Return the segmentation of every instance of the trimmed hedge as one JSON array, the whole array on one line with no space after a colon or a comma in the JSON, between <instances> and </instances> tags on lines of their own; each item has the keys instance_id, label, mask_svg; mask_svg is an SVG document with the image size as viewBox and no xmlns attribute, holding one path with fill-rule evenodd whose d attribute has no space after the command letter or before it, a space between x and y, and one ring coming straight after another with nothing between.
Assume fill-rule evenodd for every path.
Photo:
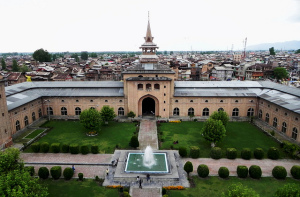
<instances>
[{"instance_id":1,"label":"trimmed hedge","mask_svg":"<svg viewBox=\"0 0 300 197\"><path fill-rule=\"evenodd\" d=\"M290 172L293 177L293 178L298 179L300 179L300 165L295 165L291 168Z\"/></svg>"},{"instance_id":2,"label":"trimmed hedge","mask_svg":"<svg viewBox=\"0 0 300 197\"><path fill-rule=\"evenodd\" d=\"M262 148L256 148L254 151L254 157L257 159L263 159L264 157L264 152Z\"/></svg>"},{"instance_id":3,"label":"trimmed hedge","mask_svg":"<svg viewBox=\"0 0 300 197\"><path fill-rule=\"evenodd\" d=\"M209 174L209 169L207 165L203 164L202 164L198 166L197 171L199 177L206 178Z\"/></svg>"},{"instance_id":4,"label":"trimmed hedge","mask_svg":"<svg viewBox=\"0 0 300 197\"><path fill-rule=\"evenodd\" d=\"M211 149L210 154L211 158L216 159L220 159L222 156L222 149L219 147L214 147L212 148Z\"/></svg>"},{"instance_id":5,"label":"trimmed hedge","mask_svg":"<svg viewBox=\"0 0 300 197\"><path fill-rule=\"evenodd\" d=\"M236 159L237 155L237 150L234 148L227 148L226 153L227 158L230 159Z\"/></svg>"},{"instance_id":6,"label":"trimmed hedge","mask_svg":"<svg viewBox=\"0 0 300 197\"><path fill-rule=\"evenodd\" d=\"M62 144L62 148L60 149L62 149L62 153L69 153L69 144Z\"/></svg>"},{"instance_id":7,"label":"trimmed hedge","mask_svg":"<svg viewBox=\"0 0 300 197\"><path fill-rule=\"evenodd\" d=\"M262 174L262 172L260 166L255 165L251 165L253 166L250 166L249 170L249 174L251 178L258 179L260 179Z\"/></svg>"},{"instance_id":8,"label":"trimmed hedge","mask_svg":"<svg viewBox=\"0 0 300 197\"><path fill-rule=\"evenodd\" d=\"M24 167L25 171L29 172L30 176L33 176L35 171L34 168L34 166L26 166Z\"/></svg>"},{"instance_id":9,"label":"trimmed hedge","mask_svg":"<svg viewBox=\"0 0 300 197\"><path fill-rule=\"evenodd\" d=\"M239 178L247 178L248 174L248 167L246 166L237 166L237 174Z\"/></svg>"},{"instance_id":10,"label":"trimmed hedge","mask_svg":"<svg viewBox=\"0 0 300 197\"><path fill-rule=\"evenodd\" d=\"M31 147L34 153L38 153L40 150L40 143L38 142L36 142L32 144Z\"/></svg>"},{"instance_id":11,"label":"trimmed hedge","mask_svg":"<svg viewBox=\"0 0 300 197\"><path fill-rule=\"evenodd\" d=\"M220 167L218 171L218 173L219 177L224 178L228 178L229 176L229 171L227 167Z\"/></svg>"},{"instance_id":12,"label":"trimmed hedge","mask_svg":"<svg viewBox=\"0 0 300 197\"><path fill-rule=\"evenodd\" d=\"M79 145L77 144L70 144L69 149L71 154L78 154L79 152Z\"/></svg>"},{"instance_id":13,"label":"trimmed hedge","mask_svg":"<svg viewBox=\"0 0 300 197\"><path fill-rule=\"evenodd\" d=\"M49 172L48 168L44 167L40 167L38 171L38 174L39 178L43 179L47 179L49 176Z\"/></svg>"},{"instance_id":14,"label":"trimmed hedge","mask_svg":"<svg viewBox=\"0 0 300 197\"><path fill-rule=\"evenodd\" d=\"M78 173L78 177L80 181L83 181L83 173Z\"/></svg>"},{"instance_id":15,"label":"trimmed hedge","mask_svg":"<svg viewBox=\"0 0 300 197\"><path fill-rule=\"evenodd\" d=\"M279 154L279 150L278 149L274 147L270 147L267 153L268 158L273 160L277 160L278 159L280 155Z\"/></svg>"},{"instance_id":16,"label":"trimmed hedge","mask_svg":"<svg viewBox=\"0 0 300 197\"><path fill-rule=\"evenodd\" d=\"M63 172L63 177L64 175L65 180L69 180L73 177L74 173L73 169L69 167L68 167L66 168L65 168Z\"/></svg>"},{"instance_id":17,"label":"trimmed hedge","mask_svg":"<svg viewBox=\"0 0 300 197\"><path fill-rule=\"evenodd\" d=\"M51 146L51 151L54 153L59 153L60 151L60 143L52 143Z\"/></svg>"},{"instance_id":18,"label":"trimmed hedge","mask_svg":"<svg viewBox=\"0 0 300 197\"><path fill-rule=\"evenodd\" d=\"M190 157L193 158L199 158L200 154L200 148L196 146L191 146L190 149Z\"/></svg>"},{"instance_id":19,"label":"trimmed hedge","mask_svg":"<svg viewBox=\"0 0 300 197\"><path fill-rule=\"evenodd\" d=\"M285 179L287 175L287 173L286 169L282 166L275 166L272 171L272 175L277 179Z\"/></svg>"},{"instance_id":20,"label":"trimmed hedge","mask_svg":"<svg viewBox=\"0 0 300 197\"><path fill-rule=\"evenodd\" d=\"M52 177L52 178L56 180L60 178L62 173L62 169L61 166L54 166L50 169L50 173Z\"/></svg>"},{"instance_id":21,"label":"trimmed hedge","mask_svg":"<svg viewBox=\"0 0 300 197\"><path fill-rule=\"evenodd\" d=\"M92 145L91 148L91 152L94 154L98 154L99 152L99 146L97 145Z\"/></svg>"},{"instance_id":22,"label":"trimmed hedge","mask_svg":"<svg viewBox=\"0 0 300 197\"><path fill-rule=\"evenodd\" d=\"M40 146L40 148L41 152L45 153L49 152L50 146L48 142L42 142Z\"/></svg>"},{"instance_id":23,"label":"trimmed hedge","mask_svg":"<svg viewBox=\"0 0 300 197\"><path fill-rule=\"evenodd\" d=\"M251 158L251 149L247 148L243 148L241 152L241 158L245 159L246 160L250 160Z\"/></svg>"},{"instance_id":24,"label":"trimmed hedge","mask_svg":"<svg viewBox=\"0 0 300 197\"><path fill-rule=\"evenodd\" d=\"M179 147L179 155L182 157L186 157L187 155L187 148L185 147Z\"/></svg>"},{"instance_id":25,"label":"trimmed hedge","mask_svg":"<svg viewBox=\"0 0 300 197\"><path fill-rule=\"evenodd\" d=\"M88 154L90 152L89 147L88 145L82 145L80 148L80 152L85 155L86 154Z\"/></svg>"}]
</instances>

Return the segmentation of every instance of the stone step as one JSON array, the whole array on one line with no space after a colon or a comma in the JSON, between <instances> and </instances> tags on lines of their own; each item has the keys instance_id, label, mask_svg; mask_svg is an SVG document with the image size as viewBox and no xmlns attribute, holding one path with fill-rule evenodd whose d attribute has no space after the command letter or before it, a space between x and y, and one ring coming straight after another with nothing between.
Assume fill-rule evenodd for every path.
<instances>
[{"instance_id":1,"label":"stone step","mask_svg":"<svg viewBox=\"0 0 300 197\"><path fill-rule=\"evenodd\" d=\"M137 187L130 187L130 195L133 197L161 197L162 195L161 187L143 187L142 189Z\"/></svg>"}]
</instances>

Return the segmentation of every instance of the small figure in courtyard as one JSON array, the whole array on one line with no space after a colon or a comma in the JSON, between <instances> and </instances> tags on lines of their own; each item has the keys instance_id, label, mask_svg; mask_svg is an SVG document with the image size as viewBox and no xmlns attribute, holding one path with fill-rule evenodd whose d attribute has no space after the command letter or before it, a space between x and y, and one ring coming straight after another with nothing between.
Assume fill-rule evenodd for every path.
<instances>
[{"instance_id":1,"label":"small figure in courtyard","mask_svg":"<svg viewBox=\"0 0 300 197\"><path fill-rule=\"evenodd\" d=\"M143 182L141 178L139 180L139 188L142 189L142 182Z\"/></svg>"},{"instance_id":2,"label":"small figure in courtyard","mask_svg":"<svg viewBox=\"0 0 300 197\"><path fill-rule=\"evenodd\" d=\"M138 184L140 179L138 175L137 177L137 182Z\"/></svg>"},{"instance_id":3,"label":"small figure in courtyard","mask_svg":"<svg viewBox=\"0 0 300 197\"><path fill-rule=\"evenodd\" d=\"M147 182L149 182L150 178L150 174L148 174L146 175L147 179Z\"/></svg>"},{"instance_id":4,"label":"small figure in courtyard","mask_svg":"<svg viewBox=\"0 0 300 197\"><path fill-rule=\"evenodd\" d=\"M107 167L106 172L107 177L109 174L109 169Z\"/></svg>"},{"instance_id":5,"label":"small figure in courtyard","mask_svg":"<svg viewBox=\"0 0 300 197\"><path fill-rule=\"evenodd\" d=\"M73 164L72 167L73 172L75 172L75 166Z\"/></svg>"}]
</instances>

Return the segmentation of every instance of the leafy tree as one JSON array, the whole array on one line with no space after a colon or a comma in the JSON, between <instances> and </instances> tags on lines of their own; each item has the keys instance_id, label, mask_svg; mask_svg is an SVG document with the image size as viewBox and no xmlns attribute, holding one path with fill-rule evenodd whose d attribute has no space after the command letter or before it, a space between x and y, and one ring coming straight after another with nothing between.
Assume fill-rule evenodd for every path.
<instances>
[{"instance_id":1,"label":"leafy tree","mask_svg":"<svg viewBox=\"0 0 300 197\"><path fill-rule=\"evenodd\" d=\"M137 115L132 111L130 111L127 115L128 117L133 118Z\"/></svg>"},{"instance_id":2,"label":"leafy tree","mask_svg":"<svg viewBox=\"0 0 300 197\"><path fill-rule=\"evenodd\" d=\"M222 138L226 136L226 130L221 120L215 120L210 118L206 121L202 130L202 134L204 138L208 141L212 143L212 147L214 147L216 143L222 140Z\"/></svg>"},{"instance_id":3,"label":"leafy tree","mask_svg":"<svg viewBox=\"0 0 300 197\"><path fill-rule=\"evenodd\" d=\"M41 48L41 49L36 50L33 54L33 58L37 61L42 62L50 62L51 60L51 55L48 51Z\"/></svg>"},{"instance_id":4,"label":"leafy tree","mask_svg":"<svg viewBox=\"0 0 300 197\"><path fill-rule=\"evenodd\" d=\"M134 137L133 135L130 142L130 146L134 148L140 147L139 146L139 144L138 137L134 135Z\"/></svg>"},{"instance_id":5,"label":"leafy tree","mask_svg":"<svg viewBox=\"0 0 300 197\"><path fill-rule=\"evenodd\" d=\"M173 55L173 51L172 52L171 50L170 55Z\"/></svg>"},{"instance_id":6,"label":"leafy tree","mask_svg":"<svg viewBox=\"0 0 300 197\"><path fill-rule=\"evenodd\" d=\"M229 118L228 114L224 111L221 110L219 111L212 112L214 113L209 117L215 120L221 120L224 126L226 127L227 124L229 120Z\"/></svg>"},{"instance_id":7,"label":"leafy tree","mask_svg":"<svg viewBox=\"0 0 300 197\"><path fill-rule=\"evenodd\" d=\"M97 54L93 52L90 54L90 57L95 58L97 58Z\"/></svg>"},{"instance_id":8,"label":"leafy tree","mask_svg":"<svg viewBox=\"0 0 300 197\"><path fill-rule=\"evenodd\" d=\"M288 73L286 69L282 67L276 67L274 70L274 74L275 78L278 78L276 79L280 80L284 78L288 78Z\"/></svg>"},{"instance_id":9,"label":"leafy tree","mask_svg":"<svg viewBox=\"0 0 300 197\"><path fill-rule=\"evenodd\" d=\"M55 53L56 54L52 54L52 61L55 61L57 58L57 54Z\"/></svg>"},{"instance_id":10,"label":"leafy tree","mask_svg":"<svg viewBox=\"0 0 300 197\"><path fill-rule=\"evenodd\" d=\"M83 111L80 115L80 121L86 129L94 130L99 127L101 121L101 117L99 112L95 109L94 108L90 108Z\"/></svg>"},{"instance_id":11,"label":"leafy tree","mask_svg":"<svg viewBox=\"0 0 300 197\"><path fill-rule=\"evenodd\" d=\"M295 184L287 184L277 190L274 196L277 197L299 197L300 195L300 189L299 185Z\"/></svg>"},{"instance_id":12,"label":"leafy tree","mask_svg":"<svg viewBox=\"0 0 300 197\"><path fill-rule=\"evenodd\" d=\"M81 52L81 59L83 60L87 60L88 58L88 52Z\"/></svg>"},{"instance_id":13,"label":"leafy tree","mask_svg":"<svg viewBox=\"0 0 300 197\"><path fill-rule=\"evenodd\" d=\"M74 60L77 62L79 62L79 58L77 53L75 53L71 55L71 57L76 59Z\"/></svg>"},{"instance_id":14,"label":"leafy tree","mask_svg":"<svg viewBox=\"0 0 300 197\"><path fill-rule=\"evenodd\" d=\"M269 48L270 55L275 55L275 52L274 47L270 47L272 48Z\"/></svg>"},{"instance_id":15,"label":"leafy tree","mask_svg":"<svg viewBox=\"0 0 300 197\"><path fill-rule=\"evenodd\" d=\"M108 120L109 121L113 120L116 116L115 111L114 113L114 108L107 106L103 106L101 110L100 109L100 114L101 120L105 122L105 124L108 124Z\"/></svg>"},{"instance_id":16,"label":"leafy tree","mask_svg":"<svg viewBox=\"0 0 300 197\"><path fill-rule=\"evenodd\" d=\"M193 164L189 161L187 161L184 166L184 169L187 173L189 178L189 173L192 172L193 172Z\"/></svg>"},{"instance_id":17,"label":"leafy tree","mask_svg":"<svg viewBox=\"0 0 300 197\"><path fill-rule=\"evenodd\" d=\"M240 183L236 183L238 184L232 184L225 193L223 191L222 196L223 197L259 197L259 193L258 195L253 189L246 187L248 186L244 186Z\"/></svg>"},{"instance_id":18,"label":"leafy tree","mask_svg":"<svg viewBox=\"0 0 300 197\"><path fill-rule=\"evenodd\" d=\"M25 65L24 64L21 68L20 66L20 70L19 68L20 72L22 72L23 73L31 71L32 70Z\"/></svg>"},{"instance_id":19,"label":"leafy tree","mask_svg":"<svg viewBox=\"0 0 300 197\"><path fill-rule=\"evenodd\" d=\"M2 70L5 70L6 68L6 64L4 58L2 58L1 61Z\"/></svg>"},{"instance_id":20,"label":"leafy tree","mask_svg":"<svg viewBox=\"0 0 300 197\"><path fill-rule=\"evenodd\" d=\"M299 49L295 51L295 54L299 54L300 53L300 49Z\"/></svg>"},{"instance_id":21,"label":"leafy tree","mask_svg":"<svg viewBox=\"0 0 300 197\"><path fill-rule=\"evenodd\" d=\"M13 60L12 71L14 72L18 72L19 71L19 67L17 61L15 60Z\"/></svg>"}]
</instances>

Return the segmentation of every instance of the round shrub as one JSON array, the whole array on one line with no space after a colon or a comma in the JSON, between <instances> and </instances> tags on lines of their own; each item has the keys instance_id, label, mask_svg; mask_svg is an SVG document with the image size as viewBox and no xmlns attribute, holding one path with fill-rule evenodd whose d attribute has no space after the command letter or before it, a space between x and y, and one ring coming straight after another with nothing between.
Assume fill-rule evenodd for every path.
<instances>
[{"instance_id":1,"label":"round shrub","mask_svg":"<svg viewBox=\"0 0 300 197\"><path fill-rule=\"evenodd\" d=\"M249 174L251 178L258 179L260 179L262 174L262 172L260 166L255 165L251 165L253 166L250 166L249 170Z\"/></svg>"},{"instance_id":2,"label":"round shrub","mask_svg":"<svg viewBox=\"0 0 300 197\"><path fill-rule=\"evenodd\" d=\"M236 159L237 155L237 150L234 148L227 148L226 153L227 158L230 159Z\"/></svg>"},{"instance_id":3,"label":"round shrub","mask_svg":"<svg viewBox=\"0 0 300 197\"><path fill-rule=\"evenodd\" d=\"M80 148L81 153L84 154L84 155L89 153L89 149L88 145L82 145Z\"/></svg>"},{"instance_id":4,"label":"round shrub","mask_svg":"<svg viewBox=\"0 0 300 197\"><path fill-rule=\"evenodd\" d=\"M83 181L83 173L78 173L78 177L80 181Z\"/></svg>"},{"instance_id":5,"label":"round shrub","mask_svg":"<svg viewBox=\"0 0 300 197\"><path fill-rule=\"evenodd\" d=\"M42 144L41 142L40 148L41 152L46 153L49 151L50 147L49 143L47 142L43 142Z\"/></svg>"},{"instance_id":6,"label":"round shrub","mask_svg":"<svg viewBox=\"0 0 300 197\"><path fill-rule=\"evenodd\" d=\"M71 154L78 154L79 152L79 145L77 144L70 144L69 149Z\"/></svg>"},{"instance_id":7,"label":"round shrub","mask_svg":"<svg viewBox=\"0 0 300 197\"><path fill-rule=\"evenodd\" d=\"M246 166L237 166L237 174L239 178L246 178L248 175L248 167Z\"/></svg>"},{"instance_id":8,"label":"round shrub","mask_svg":"<svg viewBox=\"0 0 300 197\"><path fill-rule=\"evenodd\" d=\"M192 162L188 161L187 161L184 166L184 169L187 173L189 177L189 173L192 172L193 172L193 166Z\"/></svg>"},{"instance_id":9,"label":"round shrub","mask_svg":"<svg viewBox=\"0 0 300 197\"><path fill-rule=\"evenodd\" d=\"M295 165L291 168L290 172L293 177L293 178L298 179L300 179L300 165Z\"/></svg>"},{"instance_id":10,"label":"round shrub","mask_svg":"<svg viewBox=\"0 0 300 197\"><path fill-rule=\"evenodd\" d=\"M219 147L214 147L212 148L211 149L210 154L211 158L216 159L220 159L222 156L222 149Z\"/></svg>"},{"instance_id":11,"label":"round shrub","mask_svg":"<svg viewBox=\"0 0 300 197\"><path fill-rule=\"evenodd\" d=\"M187 155L187 148L185 147L179 147L179 155L182 157L186 157Z\"/></svg>"},{"instance_id":12,"label":"round shrub","mask_svg":"<svg viewBox=\"0 0 300 197\"><path fill-rule=\"evenodd\" d=\"M200 148L196 146L191 146L190 149L190 157L193 158L199 158L200 154Z\"/></svg>"},{"instance_id":13,"label":"round shrub","mask_svg":"<svg viewBox=\"0 0 300 197\"><path fill-rule=\"evenodd\" d=\"M54 153L59 153L60 151L60 143L52 143L51 146L51 151Z\"/></svg>"},{"instance_id":14,"label":"round shrub","mask_svg":"<svg viewBox=\"0 0 300 197\"><path fill-rule=\"evenodd\" d=\"M168 191L164 188L162 188L162 195L165 195L167 192Z\"/></svg>"},{"instance_id":15,"label":"round shrub","mask_svg":"<svg viewBox=\"0 0 300 197\"><path fill-rule=\"evenodd\" d=\"M74 173L73 169L69 167L68 167L66 168L65 168L63 172L63 177L64 175L65 180L69 180L73 177Z\"/></svg>"},{"instance_id":16,"label":"round shrub","mask_svg":"<svg viewBox=\"0 0 300 197\"><path fill-rule=\"evenodd\" d=\"M286 169L282 166L275 166L272 171L272 175L277 179L285 179L287 175L287 173Z\"/></svg>"},{"instance_id":17,"label":"round shrub","mask_svg":"<svg viewBox=\"0 0 300 197\"><path fill-rule=\"evenodd\" d=\"M267 153L268 158L273 160L277 160L279 157L279 150L278 149L274 147L270 147Z\"/></svg>"},{"instance_id":18,"label":"round shrub","mask_svg":"<svg viewBox=\"0 0 300 197\"><path fill-rule=\"evenodd\" d=\"M44 167L40 167L38 171L38 174L39 178L43 179L47 179L49 175L49 171L48 168Z\"/></svg>"},{"instance_id":19,"label":"round shrub","mask_svg":"<svg viewBox=\"0 0 300 197\"><path fill-rule=\"evenodd\" d=\"M91 148L91 152L94 154L98 154L99 152L99 146L97 145L92 145Z\"/></svg>"},{"instance_id":20,"label":"round shrub","mask_svg":"<svg viewBox=\"0 0 300 197\"><path fill-rule=\"evenodd\" d=\"M262 148L256 148L254 151L254 157L257 159L263 159L264 157L264 152Z\"/></svg>"},{"instance_id":21,"label":"round shrub","mask_svg":"<svg viewBox=\"0 0 300 197\"><path fill-rule=\"evenodd\" d=\"M61 148L63 153L69 153L69 144L62 144L62 148Z\"/></svg>"},{"instance_id":22,"label":"round shrub","mask_svg":"<svg viewBox=\"0 0 300 197\"><path fill-rule=\"evenodd\" d=\"M244 148L243 150L242 148L241 154L241 158L245 159L246 160L250 160L251 158L251 150L248 148Z\"/></svg>"},{"instance_id":23,"label":"round shrub","mask_svg":"<svg viewBox=\"0 0 300 197\"><path fill-rule=\"evenodd\" d=\"M38 142L36 142L32 144L31 147L34 153L38 153L40 150L40 143Z\"/></svg>"},{"instance_id":24,"label":"round shrub","mask_svg":"<svg viewBox=\"0 0 300 197\"><path fill-rule=\"evenodd\" d=\"M220 167L218 171L218 173L219 177L224 178L228 178L229 176L229 171L227 167Z\"/></svg>"},{"instance_id":25,"label":"round shrub","mask_svg":"<svg viewBox=\"0 0 300 197\"><path fill-rule=\"evenodd\" d=\"M209 169L207 165L203 164L202 164L198 166L197 171L198 175L203 178L206 178L209 174Z\"/></svg>"},{"instance_id":26,"label":"round shrub","mask_svg":"<svg viewBox=\"0 0 300 197\"><path fill-rule=\"evenodd\" d=\"M139 147L139 144L138 137L134 135L134 136L131 137L130 144L131 147L135 148Z\"/></svg>"},{"instance_id":27,"label":"round shrub","mask_svg":"<svg viewBox=\"0 0 300 197\"><path fill-rule=\"evenodd\" d=\"M62 171L61 166L54 166L50 169L50 173L53 179L55 179L55 180L60 178L62 173Z\"/></svg>"},{"instance_id":28,"label":"round shrub","mask_svg":"<svg viewBox=\"0 0 300 197\"><path fill-rule=\"evenodd\" d=\"M34 166L26 166L24 167L25 171L29 172L30 176L33 176L35 171L34 168Z\"/></svg>"}]
</instances>

